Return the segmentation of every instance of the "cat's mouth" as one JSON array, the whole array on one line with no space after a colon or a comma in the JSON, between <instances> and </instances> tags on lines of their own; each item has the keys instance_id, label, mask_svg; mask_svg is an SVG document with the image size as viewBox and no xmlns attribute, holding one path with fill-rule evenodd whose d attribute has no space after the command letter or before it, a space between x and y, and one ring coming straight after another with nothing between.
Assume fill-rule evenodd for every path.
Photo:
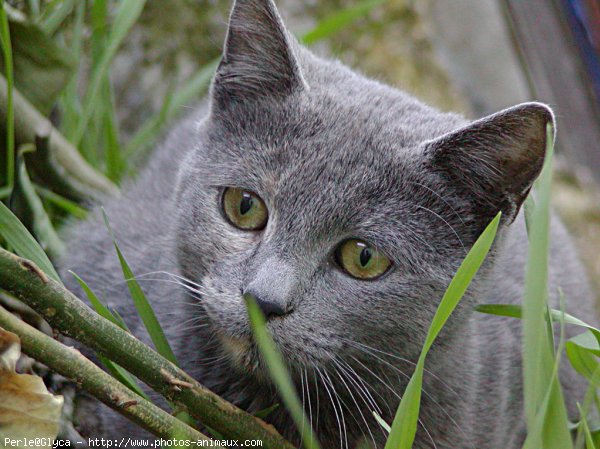
<instances>
[{"instance_id":1,"label":"cat's mouth","mask_svg":"<svg viewBox=\"0 0 600 449\"><path fill-rule=\"evenodd\" d=\"M260 367L260 360L257 348L251 338L241 337L234 337L221 332L219 332L218 337L224 349L237 367L251 373L256 373Z\"/></svg>"},{"instance_id":2,"label":"cat's mouth","mask_svg":"<svg viewBox=\"0 0 600 449\"><path fill-rule=\"evenodd\" d=\"M224 351L229 357L232 365L246 375L252 375L261 380L266 381L270 378L269 371L251 334L249 335L233 336L224 332L218 332L218 338Z\"/></svg>"}]
</instances>

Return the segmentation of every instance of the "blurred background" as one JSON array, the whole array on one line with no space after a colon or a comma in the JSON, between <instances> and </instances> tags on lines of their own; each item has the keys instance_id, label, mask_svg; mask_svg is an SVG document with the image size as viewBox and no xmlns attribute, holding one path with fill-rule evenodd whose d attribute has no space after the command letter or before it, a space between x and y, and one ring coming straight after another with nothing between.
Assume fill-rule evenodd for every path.
<instances>
[{"instance_id":1,"label":"blurred background","mask_svg":"<svg viewBox=\"0 0 600 449\"><path fill-rule=\"evenodd\" d=\"M59 255L65 248L58 231L66 220L84 217L90 198L118 194L117 186L126 178L134 176L161 135L205 93L220 52L231 2L227 0L81 0L13 0L4 2L1 33L3 56L0 60L0 164L1 197L34 234L51 256ZM458 111L473 119L527 100L541 100L553 106L558 120L558 158L554 198L556 208L577 239L591 277L600 291L600 85L600 2L596 0L278 0L278 6L290 29L320 54L338 58L366 74L399 87L444 110Z\"/></svg>"},{"instance_id":2,"label":"blurred background","mask_svg":"<svg viewBox=\"0 0 600 449\"><path fill-rule=\"evenodd\" d=\"M163 134L205 94L219 57L231 0L0 0L0 201L9 206L51 257L57 257L67 248L59 230L69 220L84 219L93 200L117 195L128 186L123 181L136 175ZM558 122L557 159L554 181L554 206L574 235L600 300L600 0L277 0L277 4L290 29L319 54L338 58L363 73L408 91L424 101L446 111L456 111L474 119L524 101L539 100L553 106ZM74 386L55 376L49 383L66 398L61 436L67 438L75 431L72 425ZM52 332L36 314L0 291L0 303L34 325ZM20 358L21 371L48 372L28 357ZM0 219L0 229L10 226Z\"/></svg>"}]
</instances>

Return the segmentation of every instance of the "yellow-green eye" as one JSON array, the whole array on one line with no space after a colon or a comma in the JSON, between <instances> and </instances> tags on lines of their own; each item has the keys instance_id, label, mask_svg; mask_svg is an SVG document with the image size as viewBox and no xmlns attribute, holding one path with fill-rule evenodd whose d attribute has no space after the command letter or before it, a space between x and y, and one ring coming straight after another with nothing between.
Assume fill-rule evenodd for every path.
<instances>
[{"instance_id":1,"label":"yellow-green eye","mask_svg":"<svg viewBox=\"0 0 600 449\"><path fill-rule=\"evenodd\" d=\"M268 211L266 206L260 197L252 192L236 188L226 188L223 194L222 204L223 212L232 225L243 230L260 230L264 228L268 219Z\"/></svg>"},{"instance_id":2,"label":"yellow-green eye","mask_svg":"<svg viewBox=\"0 0 600 449\"><path fill-rule=\"evenodd\" d=\"M374 279L384 274L391 267L391 262L385 255L374 248L364 241L356 239L350 239L341 243L337 249L335 254L337 262L342 269L352 276L359 279Z\"/></svg>"}]
</instances>

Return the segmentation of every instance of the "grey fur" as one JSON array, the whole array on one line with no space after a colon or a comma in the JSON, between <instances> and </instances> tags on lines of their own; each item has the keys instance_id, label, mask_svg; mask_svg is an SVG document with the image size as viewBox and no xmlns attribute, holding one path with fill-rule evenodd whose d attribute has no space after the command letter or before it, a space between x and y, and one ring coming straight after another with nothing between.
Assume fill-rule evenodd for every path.
<instances>
[{"instance_id":1,"label":"grey fur","mask_svg":"<svg viewBox=\"0 0 600 449\"><path fill-rule=\"evenodd\" d=\"M212 87L211 98L172 131L137 181L123 187L124 198L105 202L106 210L125 254L146 291L184 368L215 392L253 413L279 401L253 345L241 292L250 286L255 294L283 303L290 314L269 320L268 327L289 364L307 412L324 448L353 447L363 436L383 447L384 433L370 414L375 409L390 423L422 345L428 325L448 283L471 245L498 209L505 213L496 245L476 281L447 324L428 357L420 424L414 448L451 448L510 449L519 448L525 434L521 388L520 322L514 319L485 316L472 311L476 303L520 303L527 243L520 206L542 166L546 123L553 119L549 108L537 103L524 104L472 123L457 115L442 113L393 88L365 78L337 62L321 59L299 45L284 28L271 0L239 0L234 7L224 58ZM70 229L70 254L60 262L63 276L73 290L81 292L65 271L72 268L121 313L140 338L148 341L130 300L108 235L96 210L91 219ZM590 317L591 296L572 245L560 222L554 217L552 227L551 295L555 297L559 285L565 293L569 313ZM377 281L358 281L347 276L333 262L332 251L349 236L368 240L394 260L393 269ZM269 209L269 222L262 232L239 231L227 222L220 211L220 195L225 186L237 186L260 194ZM98 426L106 436L135 435L138 431L107 410ZM562 374L572 416L585 386L565 365ZM267 418L289 439L298 442L297 432L282 407ZM190 280L177 285L177 278L156 272L165 271Z\"/></svg>"}]
</instances>

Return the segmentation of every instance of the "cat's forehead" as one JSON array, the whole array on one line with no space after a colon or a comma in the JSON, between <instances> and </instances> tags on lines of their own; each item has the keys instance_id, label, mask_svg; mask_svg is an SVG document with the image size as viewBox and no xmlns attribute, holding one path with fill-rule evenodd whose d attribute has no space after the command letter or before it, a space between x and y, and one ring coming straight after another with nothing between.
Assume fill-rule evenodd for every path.
<instances>
[{"instance_id":1,"label":"cat's forehead","mask_svg":"<svg viewBox=\"0 0 600 449\"><path fill-rule=\"evenodd\" d=\"M317 104L312 101L297 102L293 107L250 112L237 120L237 126L229 126L214 137L210 150L208 165L213 185L237 186L253 190L262 195L280 211L285 211L287 216L301 213L306 217L313 214L323 220L330 216L346 222L358 209L367 210L373 205L384 206L388 197L400 199L404 183L419 171L419 139L408 137L409 131L399 126L387 129L382 121L369 119L369 114L331 103L328 98ZM329 112L324 114L323 103Z\"/></svg>"},{"instance_id":2,"label":"cat's forehead","mask_svg":"<svg viewBox=\"0 0 600 449\"><path fill-rule=\"evenodd\" d=\"M321 80L321 87L289 97L282 101L240 106L215 119L209 128L210 138L206 149L208 158L219 165L220 169L240 177L249 176L283 188L302 188L302 182L311 184L328 183L330 190L349 191L356 184L361 184L363 190L378 186L396 169L417 164L420 145L425 141L445 133L457 126L458 117L445 115L424 106L413 99L381 85L342 77L341 79ZM326 83L335 83L335 89L330 86Z\"/></svg>"},{"instance_id":3,"label":"cat's forehead","mask_svg":"<svg viewBox=\"0 0 600 449\"><path fill-rule=\"evenodd\" d=\"M409 136L407 131L398 126L391 129L377 120L369 120L368 114L335 105L326 100L317 104L306 102L288 108L282 107L250 111L227 124L225 128L216 130L208 146L208 159L217 165L224 176L245 177L254 177L287 186L295 185L295 180L302 181L327 182L343 190L357 179L366 184L371 180L377 178L392 165L396 165L416 151L419 139Z\"/></svg>"},{"instance_id":4,"label":"cat's forehead","mask_svg":"<svg viewBox=\"0 0 600 449\"><path fill-rule=\"evenodd\" d=\"M253 138L262 142L277 140L281 143L296 143L301 139L309 141L314 145L330 144L330 153L350 151L353 146L357 149L366 142L383 147L402 148L413 146L451 131L465 124L465 119L455 114L443 113L426 105L400 90L366 78L335 62L321 60L310 55L302 63L308 87L282 99L267 98L262 101L244 103L223 112L224 122L234 125L227 130L228 135L242 139Z\"/></svg>"}]
</instances>

